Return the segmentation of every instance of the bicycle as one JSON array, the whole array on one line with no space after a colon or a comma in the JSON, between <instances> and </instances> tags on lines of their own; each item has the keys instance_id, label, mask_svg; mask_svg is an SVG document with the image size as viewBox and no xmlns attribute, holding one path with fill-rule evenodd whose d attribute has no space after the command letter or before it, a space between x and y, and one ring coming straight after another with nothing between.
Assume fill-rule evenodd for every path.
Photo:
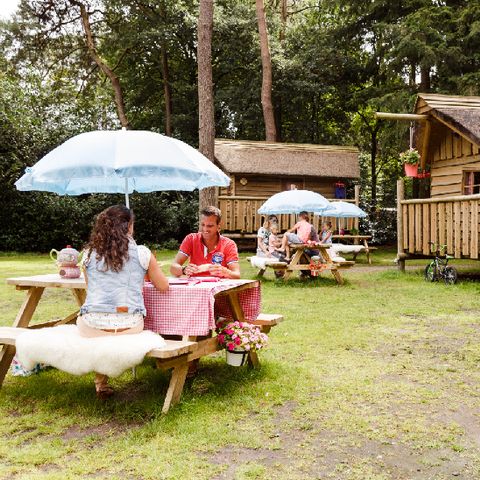
<instances>
[{"instance_id":1,"label":"bicycle","mask_svg":"<svg viewBox=\"0 0 480 480\"><path fill-rule=\"evenodd\" d=\"M452 285L456 283L457 279L457 271L452 265L448 265L448 261L455 257L446 254L446 245L438 245L433 242L428 242L431 246L431 251L435 253L435 259L430 262L425 268L424 276L426 281L433 282L443 279L446 285ZM445 257L441 256L443 251L445 251Z\"/></svg>"}]
</instances>

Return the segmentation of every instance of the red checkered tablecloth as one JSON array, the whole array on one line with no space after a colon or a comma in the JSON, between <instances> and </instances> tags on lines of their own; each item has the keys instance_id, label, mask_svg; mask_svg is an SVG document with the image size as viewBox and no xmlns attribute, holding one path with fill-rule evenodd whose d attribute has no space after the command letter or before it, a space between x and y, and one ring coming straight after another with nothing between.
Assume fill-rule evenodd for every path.
<instances>
[{"instance_id":1,"label":"red checkered tablecloth","mask_svg":"<svg viewBox=\"0 0 480 480\"><path fill-rule=\"evenodd\" d=\"M145 328L164 335L186 335L191 336L208 335L215 327L215 317L233 318L226 296L214 297L218 293L245 284L252 283L252 287L241 291L237 293L245 318L249 320L255 320L260 312L261 293L259 283L248 280L220 280L216 282L203 282L178 285L171 285L167 292L158 292L151 283L145 283L143 292L147 314L145 318Z\"/></svg>"}]
</instances>

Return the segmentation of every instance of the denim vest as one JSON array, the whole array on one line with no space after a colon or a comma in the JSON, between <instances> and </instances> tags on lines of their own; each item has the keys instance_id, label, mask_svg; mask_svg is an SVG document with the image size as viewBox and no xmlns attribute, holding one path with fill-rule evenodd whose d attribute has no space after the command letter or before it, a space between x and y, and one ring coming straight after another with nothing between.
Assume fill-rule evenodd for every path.
<instances>
[{"instance_id":1,"label":"denim vest","mask_svg":"<svg viewBox=\"0 0 480 480\"><path fill-rule=\"evenodd\" d=\"M146 311L142 292L146 270L140 265L137 249L137 244L131 239L128 249L129 258L125 262L121 271L117 272L110 270L104 271L104 260L97 261L95 251L92 252L86 268L88 284L86 300L80 310L81 314L96 312L109 313L118 313L122 312L134 314L139 313L146 315Z\"/></svg>"}]
</instances>

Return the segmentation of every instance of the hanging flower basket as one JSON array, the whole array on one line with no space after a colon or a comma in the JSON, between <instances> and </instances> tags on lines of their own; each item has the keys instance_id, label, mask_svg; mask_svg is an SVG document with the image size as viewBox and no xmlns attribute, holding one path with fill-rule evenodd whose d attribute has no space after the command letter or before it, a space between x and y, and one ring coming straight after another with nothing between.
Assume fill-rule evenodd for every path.
<instances>
[{"instance_id":1,"label":"hanging flower basket","mask_svg":"<svg viewBox=\"0 0 480 480\"><path fill-rule=\"evenodd\" d=\"M420 159L420 155L416 149L410 148L410 149L400 154L400 159L404 164L405 172L406 176L411 177L418 177L418 166Z\"/></svg>"},{"instance_id":2,"label":"hanging flower basket","mask_svg":"<svg viewBox=\"0 0 480 480\"><path fill-rule=\"evenodd\" d=\"M412 164L405 163L404 166L405 171L405 175L408 177L418 177L418 163Z\"/></svg>"}]
</instances>

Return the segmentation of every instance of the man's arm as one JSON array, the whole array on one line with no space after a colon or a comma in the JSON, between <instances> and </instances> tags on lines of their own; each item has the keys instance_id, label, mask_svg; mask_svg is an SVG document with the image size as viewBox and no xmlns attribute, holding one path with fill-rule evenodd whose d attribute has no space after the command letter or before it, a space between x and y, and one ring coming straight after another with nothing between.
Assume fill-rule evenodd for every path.
<instances>
[{"instance_id":1,"label":"man's arm","mask_svg":"<svg viewBox=\"0 0 480 480\"><path fill-rule=\"evenodd\" d=\"M234 241L230 240L226 246L224 251L225 257L226 266L218 265L211 265L210 270L211 275L221 277L235 279L240 279L240 266L239 262L238 249Z\"/></svg>"},{"instance_id":2,"label":"man's arm","mask_svg":"<svg viewBox=\"0 0 480 480\"><path fill-rule=\"evenodd\" d=\"M184 264L188 257L183 254L182 252L178 252L175 258L170 267L170 273L175 276L179 277L180 276L184 273L182 265Z\"/></svg>"},{"instance_id":3,"label":"man's arm","mask_svg":"<svg viewBox=\"0 0 480 480\"><path fill-rule=\"evenodd\" d=\"M240 267L239 262L235 261L228 264L226 267L221 265L211 264L209 271L212 276L235 279L240 279Z\"/></svg>"},{"instance_id":4,"label":"man's arm","mask_svg":"<svg viewBox=\"0 0 480 480\"><path fill-rule=\"evenodd\" d=\"M170 267L171 274L178 277L184 274L188 276L194 275L198 270L198 266L194 264L190 263L184 267L183 265L189 257L182 252L178 252L175 258Z\"/></svg>"},{"instance_id":5,"label":"man's arm","mask_svg":"<svg viewBox=\"0 0 480 480\"><path fill-rule=\"evenodd\" d=\"M229 278L236 279L240 279L240 266L238 262L233 262L228 265L230 276Z\"/></svg>"}]
</instances>

